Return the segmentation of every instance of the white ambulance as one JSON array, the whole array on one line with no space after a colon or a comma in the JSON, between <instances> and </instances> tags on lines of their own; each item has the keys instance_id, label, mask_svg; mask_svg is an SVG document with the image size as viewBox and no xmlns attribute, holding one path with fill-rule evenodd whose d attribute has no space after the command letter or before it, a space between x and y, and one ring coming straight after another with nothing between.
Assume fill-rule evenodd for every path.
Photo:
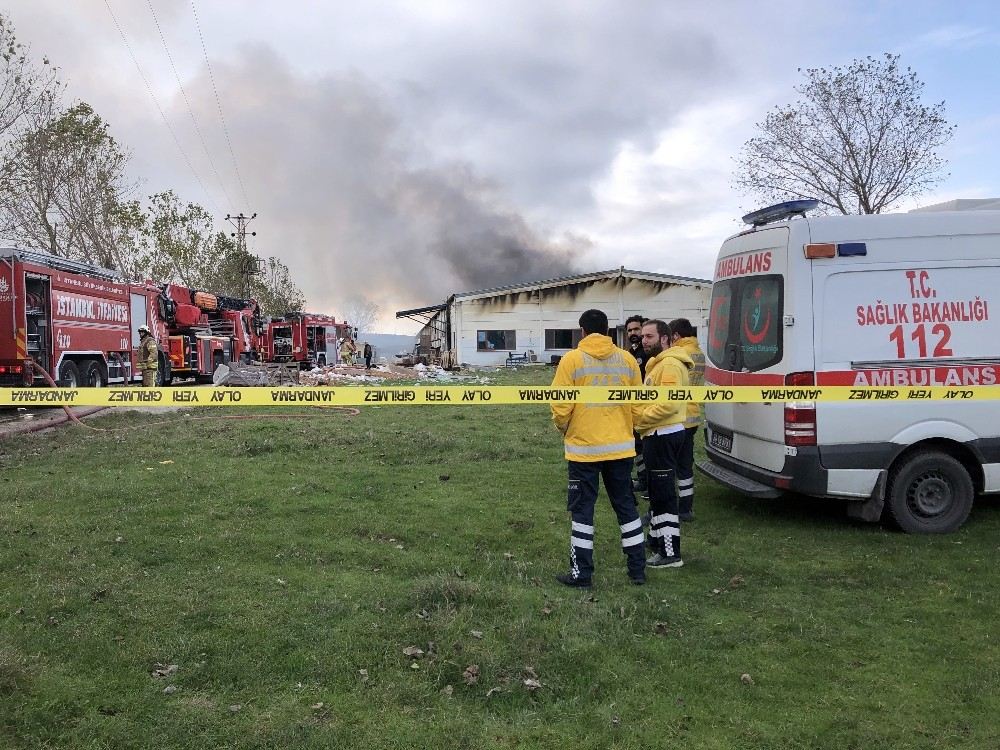
<instances>
[{"instance_id":1,"label":"white ambulance","mask_svg":"<svg viewBox=\"0 0 1000 750\"><path fill-rule=\"evenodd\" d=\"M751 228L724 241L716 264L706 355L707 385L843 385L902 386L921 399L927 386L995 385L1000 371L1000 211L933 212L863 216L806 216L816 200L783 203L743 217ZM1000 493L1000 401L787 402L705 405L707 461L699 462L699 470L743 494L773 498L785 492L847 500L850 516L874 522L885 514L907 532L944 533L958 528L968 516L976 493Z\"/></svg>"}]
</instances>

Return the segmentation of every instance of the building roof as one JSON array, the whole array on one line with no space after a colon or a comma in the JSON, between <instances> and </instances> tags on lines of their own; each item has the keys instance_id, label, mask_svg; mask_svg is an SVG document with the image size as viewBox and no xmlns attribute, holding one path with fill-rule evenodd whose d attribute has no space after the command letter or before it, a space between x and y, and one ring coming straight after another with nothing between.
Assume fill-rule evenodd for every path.
<instances>
[{"instance_id":1,"label":"building roof","mask_svg":"<svg viewBox=\"0 0 1000 750\"><path fill-rule=\"evenodd\" d=\"M1000 210L1000 198L989 198L987 199L956 199L913 209L910 213L919 212L946 211L987 210Z\"/></svg>"},{"instance_id":2,"label":"building roof","mask_svg":"<svg viewBox=\"0 0 1000 750\"><path fill-rule=\"evenodd\" d=\"M444 309L448 306L443 303L439 304L406 310L398 311L396 313L396 318L405 317L409 317L415 315L425 315L437 312Z\"/></svg>"},{"instance_id":3,"label":"building roof","mask_svg":"<svg viewBox=\"0 0 1000 750\"><path fill-rule=\"evenodd\" d=\"M626 269L621 268L536 281L526 282L454 294L449 300L465 300L561 286L599 280L607 278L624 278L692 286L711 286L712 280Z\"/></svg>"},{"instance_id":4,"label":"building roof","mask_svg":"<svg viewBox=\"0 0 1000 750\"><path fill-rule=\"evenodd\" d=\"M429 320L455 300L460 301L485 298L525 291L537 290L613 278L624 278L671 284L694 286L711 286L712 280L626 269L621 268L527 282L452 294L445 303L396 312L396 318L411 317L415 319L423 317Z\"/></svg>"}]
</instances>

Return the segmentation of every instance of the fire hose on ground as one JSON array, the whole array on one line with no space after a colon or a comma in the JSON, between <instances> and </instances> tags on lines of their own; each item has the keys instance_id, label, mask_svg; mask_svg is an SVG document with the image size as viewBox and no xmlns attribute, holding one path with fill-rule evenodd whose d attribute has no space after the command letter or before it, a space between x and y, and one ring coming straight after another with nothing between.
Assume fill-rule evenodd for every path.
<instances>
[{"instance_id":1,"label":"fire hose on ground","mask_svg":"<svg viewBox=\"0 0 1000 750\"><path fill-rule=\"evenodd\" d=\"M169 424L167 420L139 425L110 429L93 427L84 423L81 419L108 409L107 405L88 408L75 412L66 404L60 405L65 413L63 416L41 422L22 425L0 433L0 440L24 434L28 434L57 427L72 422L91 431L106 432L124 431L159 424ZM286 413L278 414L222 415L202 417L187 417L185 421L238 420L315 417L319 416L326 417L339 413L354 416L361 414L359 409L341 406L318 409L308 414L296 414ZM32 360L31 364L42 376L51 387L58 387L48 372Z\"/></svg>"}]
</instances>

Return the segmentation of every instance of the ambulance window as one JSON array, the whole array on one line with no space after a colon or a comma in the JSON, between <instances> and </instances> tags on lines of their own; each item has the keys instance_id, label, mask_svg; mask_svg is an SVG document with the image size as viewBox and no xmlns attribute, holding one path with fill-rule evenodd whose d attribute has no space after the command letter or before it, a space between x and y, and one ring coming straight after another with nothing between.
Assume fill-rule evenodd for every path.
<instances>
[{"instance_id":1,"label":"ambulance window","mask_svg":"<svg viewBox=\"0 0 1000 750\"><path fill-rule=\"evenodd\" d=\"M721 281L714 284L709 321L708 358L716 366L724 370L754 372L774 365L782 359L783 284L781 275L756 275Z\"/></svg>"},{"instance_id":2,"label":"ambulance window","mask_svg":"<svg viewBox=\"0 0 1000 750\"><path fill-rule=\"evenodd\" d=\"M729 341L730 313L734 281L730 280L714 283L710 310L708 344L708 354L710 361L721 368L726 368L725 360L727 347Z\"/></svg>"},{"instance_id":3,"label":"ambulance window","mask_svg":"<svg viewBox=\"0 0 1000 750\"><path fill-rule=\"evenodd\" d=\"M763 369L779 362L782 356L782 285L780 276L759 276L742 279L742 290L740 308L740 346L742 353L742 368L751 372Z\"/></svg>"}]
</instances>

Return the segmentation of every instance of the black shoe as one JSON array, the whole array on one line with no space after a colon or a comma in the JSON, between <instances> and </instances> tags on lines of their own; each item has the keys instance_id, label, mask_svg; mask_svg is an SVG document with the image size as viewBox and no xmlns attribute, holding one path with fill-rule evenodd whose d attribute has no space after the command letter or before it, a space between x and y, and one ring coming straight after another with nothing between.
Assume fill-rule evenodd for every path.
<instances>
[{"instance_id":1,"label":"black shoe","mask_svg":"<svg viewBox=\"0 0 1000 750\"><path fill-rule=\"evenodd\" d=\"M583 579L575 577L572 573L566 573L555 576L555 579L560 583L569 587L576 588L581 588L588 589L593 585L590 579Z\"/></svg>"},{"instance_id":2,"label":"black shoe","mask_svg":"<svg viewBox=\"0 0 1000 750\"><path fill-rule=\"evenodd\" d=\"M687 512L683 512L679 513L679 520L683 522L689 522L695 520L695 515L692 510Z\"/></svg>"},{"instance_id":3,"label":"black shoe","mask_svg":"<svg viewBox=\"0 0 1000 750\"><path fill-rule=\"evenodd\" d=\"M674 555L669 557L658 552L646 560L647 567L658 568L673 568L683 566L683 562L680 556Z\"/></svg>"},{"instance_id":4,"label":"black shoe","mask_svg":"<svg viewBox=\"0 0 1000 750\"><path fill-rule=\"evenodd\" d=\"M629 576L630 584L638 586L645 585L646 581L646 577L644 573L640 576Z\"/></svg>"}]
</instances>

